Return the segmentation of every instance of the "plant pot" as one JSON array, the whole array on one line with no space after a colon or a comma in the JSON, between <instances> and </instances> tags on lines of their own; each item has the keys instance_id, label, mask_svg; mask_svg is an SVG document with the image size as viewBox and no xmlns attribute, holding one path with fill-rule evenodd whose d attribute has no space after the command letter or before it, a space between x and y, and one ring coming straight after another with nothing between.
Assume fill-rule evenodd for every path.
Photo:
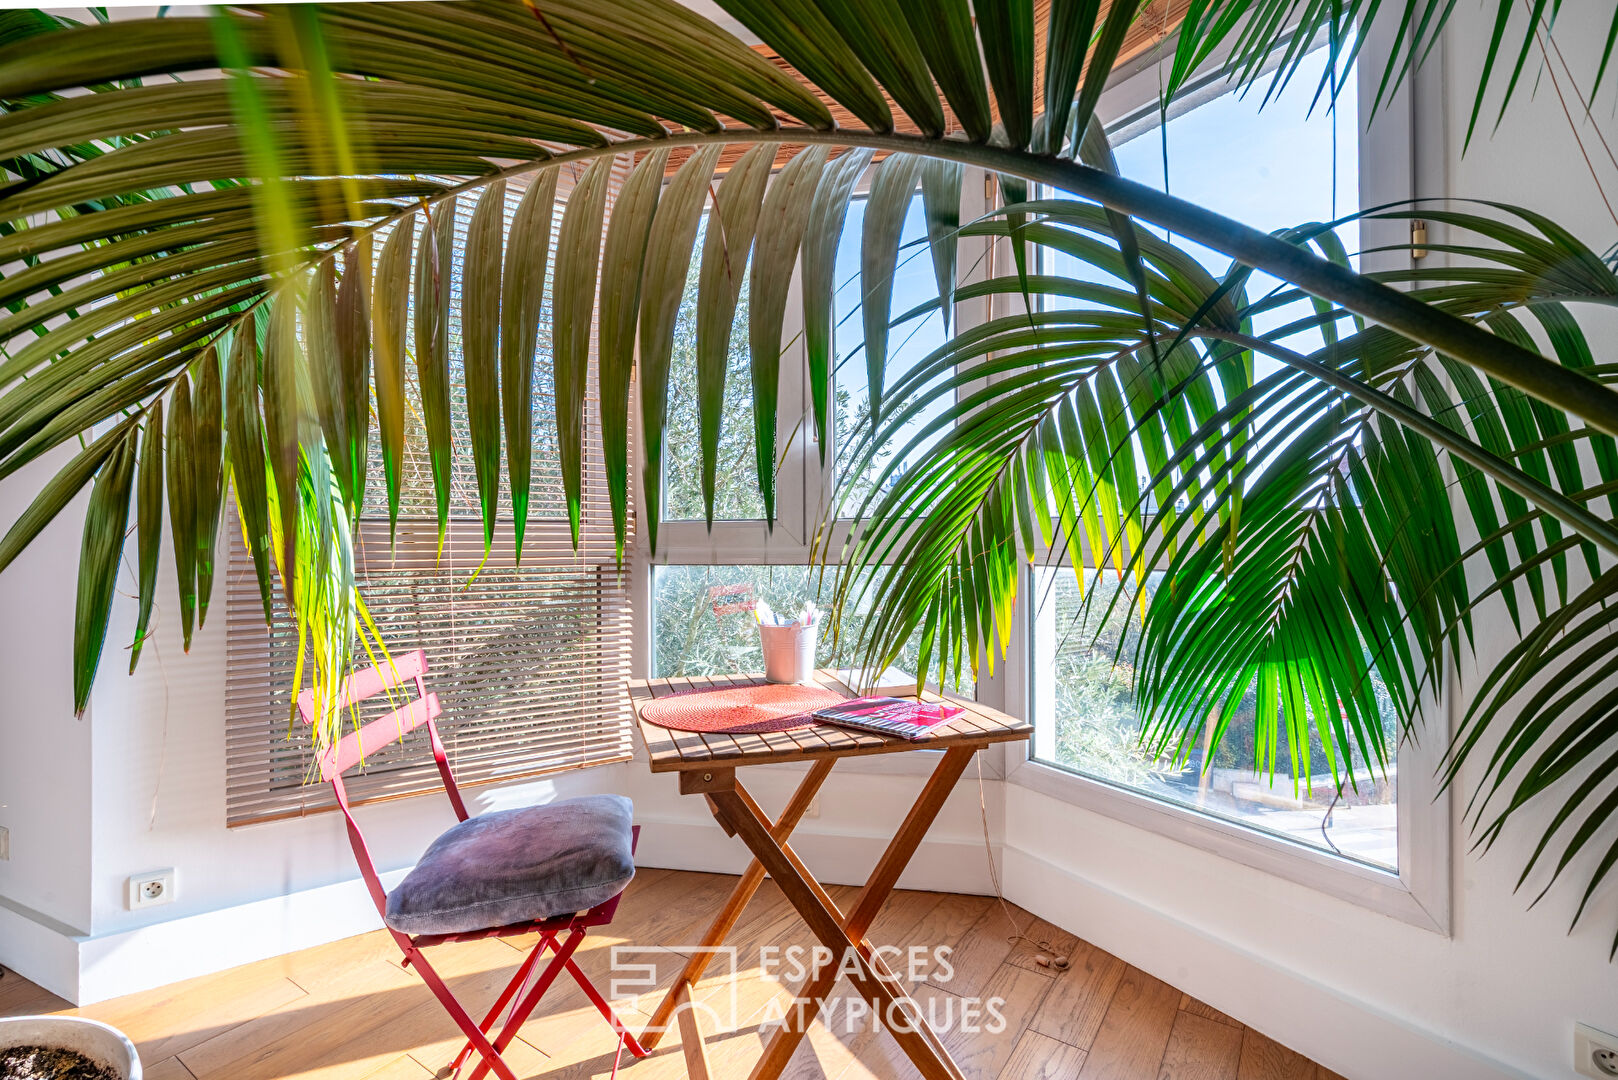
<instances>
[{"instance_id":1,"label":"plant pot","mask_svg":"<svg viewBox=\"0 0 1618 1080\"><path fill-rule=\"evenodd\" d=\"M813 675L816 639L819 626L796 622L788 625L759 625L766 682L774 684L803 684Z\"/></svg>"},{"instance_id":2,"label":"plant pot","mask_svg":"<svg viewBox=\"0 0 1618 1080\"><path fill-rule=\"evenodd\" d=\"M142 1067L134 1045L121 1031L101 1022L78 1017L31 1016L12 1018L0 1018L0 1050L17 1046L44 1046L75 1051L110 1069L123 1080L142 1080Z\"/></svg>"}]
</instances>

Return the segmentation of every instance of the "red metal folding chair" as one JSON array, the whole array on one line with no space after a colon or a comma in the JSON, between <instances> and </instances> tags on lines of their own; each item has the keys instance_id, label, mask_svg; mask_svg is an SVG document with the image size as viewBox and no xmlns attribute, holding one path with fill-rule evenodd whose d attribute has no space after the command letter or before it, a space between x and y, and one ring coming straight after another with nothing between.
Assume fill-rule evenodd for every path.
<instances>
[{"instance_id":1,"label":"red metal folding chair","mask_svg":"<svg viewBox=\"0 0 1618 1080\"><path fill-rule=\"evenodd\" d=\"M481 1080L491 1070L502 1080L518 1080L502 1054L550 987L565 969L618 1035L613 1074L626 1047L637 1059L647 1054L573 958L588 928L611 923L622 892L584 911L449 933L411 935L388 925L388 930L404 953L404 965L414 967L469 1040L450 1066L456 1075L475 1050L481 1057L469 1080ZM332 785L363 878L385 924L389 920L388 899L355 818L341 777L349 768L423 724L427 725L433 755L454 811L463 824L469 818L434 720L442 712L437 695L428 692L423 678L427 669L425 654L419 650L397 658L393 664L358 670L346 680L341 692L340 709L412 681L417 698L348 734L319 757L321 777ZM539 939L481 1022L475 1023L425 957L423 949L452 942L518 935L537 932ZM300 712L306 724L314 721L313 692L305 690L298 700ZM511 1008L496 1038L489 1038L495 1021L509 1004ZM537 978L529 983L545 950L554 954ZM638 842L639 826L631 827L631 853Z\"/></svg>"}]
</instances>

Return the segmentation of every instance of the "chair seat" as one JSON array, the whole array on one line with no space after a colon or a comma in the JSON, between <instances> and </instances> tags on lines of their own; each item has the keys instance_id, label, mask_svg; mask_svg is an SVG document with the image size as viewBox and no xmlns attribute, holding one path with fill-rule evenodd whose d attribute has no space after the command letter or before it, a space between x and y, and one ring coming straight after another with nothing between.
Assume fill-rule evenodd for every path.
<instances>
[{"instance_id":1,"label":"chair seat","mask_svg":"<svg viewBox=\"0 0 1618 1080\"><path fill-rule=\"evenodd\" d=\"M633 878L632 801L617 795L593 795L538 806L482 814L455 825L435 840L417 865L387 898L385 921L390 928L412 936L464 933L583 912L617 896Z\"/></svg>"}]
</instances>

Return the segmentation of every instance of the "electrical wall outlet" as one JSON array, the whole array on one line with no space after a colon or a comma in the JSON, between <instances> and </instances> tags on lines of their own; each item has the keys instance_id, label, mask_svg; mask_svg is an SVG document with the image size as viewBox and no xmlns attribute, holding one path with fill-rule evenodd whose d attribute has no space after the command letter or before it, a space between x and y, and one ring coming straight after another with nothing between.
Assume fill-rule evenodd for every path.
<instances>
[{"instance_id":1,"label":"electrical wall outlet","mask_svg":"<svg viewBox=\"0 0 1618 1080\"><path fill-rule=\"evenodd\" d=\"M166 869L133 876L128 879L127 888L128 907L133 910L171 903L175 899L176 885L176 875L174 869Z\"/></svg>"},{"instance_id":2,"label":"electrical wall outlet","mask_svg":"<svg viewBox=\"0 0 1618 1080\"><path fill-rule=\"evenodd\" d=\"M0 826L0 861L9 861L11 857L11 850L9 828Z\"/></svg>"},{"instance_id":3,"label":"electrical wall outlet","mask_svg":"<svg viewBox=\"0 0 1618 1080\"><path fill-rule=\"evenodd\" d=\"M1575 1025L1574 1054L1574 1066L1578 1075L1605 1080L1618 1079L1618 1037L1579 1023Z\"/></svg>"}]
</instances>

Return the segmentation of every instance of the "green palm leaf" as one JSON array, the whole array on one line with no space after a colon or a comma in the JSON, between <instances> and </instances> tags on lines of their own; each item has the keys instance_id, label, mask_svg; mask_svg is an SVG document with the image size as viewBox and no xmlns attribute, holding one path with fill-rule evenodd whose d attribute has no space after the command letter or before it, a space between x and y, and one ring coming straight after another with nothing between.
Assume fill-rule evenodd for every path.
<instances>
[{"instance_id":1,"label":"green palm leaf","mask_svg":"<svg viewBox=\"0 0 1618 1080\"><path fill-rule=\"evenodd\" d=\"M97 477L91 493L84 524L76 604L73 655L75 715L83 716L105 640L126 530L135 457L135 428L126 430Z\"/></svg>"},{"instance_id":2,"label":"green palm leaf","mask_svg":"<svg viewBox=\"0 0 1618 1080\"><path fill-rule=\"evenodd\" d=\"M437 206L428 225L422 229L415 264L414 353L422 414L433 480L438 528L438 546L441 551L449 517L453 450L451 411L451 369L449 347L451 287L448 259L453 246L456 200L452 198Z\"/></svg>"},{"instance_id":3,"label":"green palm leaf","mask_svg":"<svg viewBox=\"0 0 1618 1080\"><path fill-rule=\"evenodd\" d=\"M515 530L515 552L519 562L528 519L532 461L531 421L534 367L544 295L558 172L551 168L533 177L512 219L502 282L500 338L501 345L500 372L502 412L507 433L506 448ZM447 506L448 440L449 423L447 409L447 357L439 373L445 411L442 415L445 491L440 500ZM446 297L442 321L447 332L448 275L444 275L442 286ZM440 510L441 524L447 511Z\"/></svg>"},{"instance_id":4,"label":"green palm leaf","mask_svg":"<svg viewBox=\"0 0 1618 1080\"><path fill-rule=\"evenodd\" d=\"M751 266L749 324L749 343L757 475L767 522L773 525L775 513L776 420L785 319L790 281L827 159L824 147L813 147L794 157L780 172L765 195L760 214L758 240ZM825 402L822 397L816 402L817 416L824 416Z\"/></svg>"},{"instance_id":5,"label":"green palm leaf","mask_svg":"<svg viewBox=\"0 0 1618 1080\"><path fill-rule=\"evenodd\" d=\"M667 399L675 323L680 297L719 148L715 145L693 153L677 172L658 205L648 241L640 315L640 369L644 499L650 511L645 524L651 541L655 548L657 522L660 516L663 444L662 435L667 423Z\"/></svg>"},{"instance_id":6,"label":"green palm leaf","mask_svg":"<svg viewBox=\"0 0 1618 1080\"><path fill-rule=\"evenodd\" d=\"M613 158L602 157L586 171L570 196L558 236L555 314L558 327L554 349L554 378L561 471L571 534L577 547L581 528L584 407L605 210Z\"/></svg>"},{"instance_id":7,"label":"green palm leaf","mask_svg":"<svg viewBox=\"0 0 1618 1080\"><path fill-rule=\"evenodd\" d=\"M604 468L613 516L616 556L621 562L628 532L629 402L634 361L635 325L641 302L642 269L668 161L667 151L654 150L636 165L617 200L604 244L600 313L598 377Z\"/></svg>"},{"instance_id":8,"label":"green palm leaf","mask_svg":"<svg viewBox=\"0 0 1618 1080\"><path fill-rule=\"evenodd\" d=\"M483 526L485 553L491 548L498 510L500 482L501 414L499 352L501 284L506 201L504 181L496 181L483 192L469 223L463 280L464 329L462 334L468 423ZM525 432L511 435L514 442Z\"/></svg>"},{"instance_id":9,"label":"green palm leaf","mask_svg":"<svg viewBox=\"0 0 1618 1080\"><path fill-rule=\"evenodd\" d=\"M134 639L131 647L130 674L136 669L148 632L156 591L161 541L164 482L163 425L162 401L152 402L141 435L142 442L136 492L137 573L138 607Z\"/></svg>"},{"instance_id":10,"label":"green palm leaf","mask_svg":"<svg viewBox=\"0 0 1618 1080\"><path fill-rule=\"evenodd\" d=\"M697 301L697 383L703 495L708 526L712 526L721 416L734 315L747 271L747 253L752 249L776 147L766 144L753 147L732 167L716 190L704 237Z\"/></svg>"}]
</instances>

